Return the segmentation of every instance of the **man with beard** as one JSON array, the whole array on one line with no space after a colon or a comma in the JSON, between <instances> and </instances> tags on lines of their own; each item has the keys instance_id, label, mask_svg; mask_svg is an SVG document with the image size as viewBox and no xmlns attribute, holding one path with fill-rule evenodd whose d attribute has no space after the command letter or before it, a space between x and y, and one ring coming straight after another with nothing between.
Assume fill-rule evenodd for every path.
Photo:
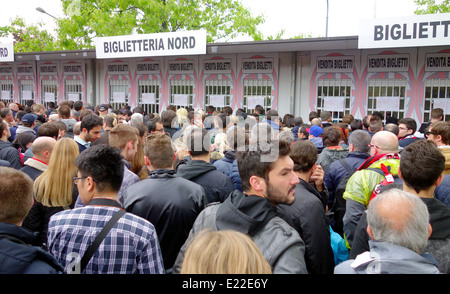
<instances>
[{"instance_id":1,"label":"man with beard","mask_svg":"<svg viewBox=\"0 0 450 294\"><path fill-rule=\"evenodd\" d=\"M290 273L294 274L307 273L304 256L305 250L305 245L298 232L289 225L277 215L276 208L278 204L284 204L291 205L295 200L294 194L296 185L300 181L293 171L294 163L289 156L290 145L283 141L273 141L254 144L249 146L247 151L238 153L238 162L239 172L242 182L243 192L236 190L222 203L211 204L200 213L195 222L187 240L181 249L174 266L174 273L179 273L187 247L192 239L203 229L222 230L235 230L250 236L272 268L273 273Z\"/></svg>"},{"instance_id":2,"label":"man with beard","mask_svg":"<svg viewBox=\"0 0 450 294\"><path fill-rule=\"evenodd\" d=\"M83 117L80 127L80 132L79 136L74 135L74 139L79 146L79 151L80 153L89 147L90 147L90 144L100 138L103 122L102 118L94 114L90 114Z\"/></svg>"}]
</instances>

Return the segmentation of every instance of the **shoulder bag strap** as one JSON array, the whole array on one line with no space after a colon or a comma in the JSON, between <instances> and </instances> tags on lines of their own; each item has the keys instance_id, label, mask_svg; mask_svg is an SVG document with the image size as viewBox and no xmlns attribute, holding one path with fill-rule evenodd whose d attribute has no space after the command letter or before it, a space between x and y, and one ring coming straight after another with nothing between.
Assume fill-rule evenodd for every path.
<instances>
[{"instance_id":1,"label":"shoulder bag strap","mask_svg":"<svg viewBox=\"0 0 450 294\"><path fill-rule=\"evenodd\" d=\"M97 236L94 241L88 248L81 259L79 265L80 263L80 273L82 273L92 257L104 239L112 228L123 215L126 214L126 211L122 209L119 209L111 218L101 231Z\"/></svg>"}]
</instances>

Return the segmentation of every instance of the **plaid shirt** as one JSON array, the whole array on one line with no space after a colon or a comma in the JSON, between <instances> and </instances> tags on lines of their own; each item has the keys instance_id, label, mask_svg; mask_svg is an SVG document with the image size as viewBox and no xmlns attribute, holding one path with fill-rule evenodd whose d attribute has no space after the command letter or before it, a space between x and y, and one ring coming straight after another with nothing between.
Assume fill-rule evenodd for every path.
<instances>
[{"instance_id":1,"label":"plaid shirt","mask_svg":"<svg viewBox=\"0 0 450 294\"><path fill-rule=\"evenodd\" d=\"M101 244L91 259L83 273L90 274L164 274L165 272L160 246L154 226L146 220L130 213L126 213L111 230ZM67 272L74 270L74 266L78 263L82 256L111 217L119 208L110 206L89 205L84 207L60 212L51 217L48 228L48 244L49 250L58 260Z\"/></svg>"}]
</instances>

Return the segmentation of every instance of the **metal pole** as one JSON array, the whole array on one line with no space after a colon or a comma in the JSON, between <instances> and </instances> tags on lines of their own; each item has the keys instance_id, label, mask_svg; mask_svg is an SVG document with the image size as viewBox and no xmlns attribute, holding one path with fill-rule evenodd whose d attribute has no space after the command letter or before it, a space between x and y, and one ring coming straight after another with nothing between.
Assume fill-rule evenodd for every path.
<instances>
[{"instance_id":1,"label":"metal pole","mask_svg":"<svg viewBox=\"0 0 450 294\"><path fill-rule=\"evenodd\" d=\"M329 5L329 0L327 0L327 5L326 20L326 37L328 37L328 21Z\"/></svg>"}]
</instances>

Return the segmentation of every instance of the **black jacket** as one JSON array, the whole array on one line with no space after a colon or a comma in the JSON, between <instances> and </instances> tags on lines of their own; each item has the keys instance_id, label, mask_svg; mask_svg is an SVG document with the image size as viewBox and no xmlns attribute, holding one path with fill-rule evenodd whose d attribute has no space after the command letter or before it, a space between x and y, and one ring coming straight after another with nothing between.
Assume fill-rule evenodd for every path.
<instances>
[{"instance_id":1,"label":"black jacket","mask_svg":"<svg viewBox=\"0 0 450 294\"><path fill-rule=\"evenodd\" d=\"M206 200L204 191L201 186L176 175L175 170L159 169L149 173L148 179L143 180L132 185L126 189L123 196L124 208L129 212L144 218L151 222L155 227L159 240L164 262L165 268L170 269L175 261L178 253L188 236L188 235L197 216L206 205Z\"/></svg>"},{"instance_id":2,"label":"black jacket","mask_svg":"<svg viewBox=\"0 0 450 294\"><path fill-rule=\"evenodd\" d=\"M320 274L332 274L335 266L333 252L331 246L329 222L325 212L324 204L320 199L321 196L317 190L304 180L300 179L300 183L296 185L295 192L295 202L291 205L281 204L277 205L278 215L294 228L299 234L305 243L305 261L309 273Z\"/></svg>"},{"instance_id":3,"label":"black jacket","mask_svg":"<svg viewBox=\"0 0 450 294\"><path fill-rule=\"evenodd\" d=\"M55 274L62 273L63 269L54 257L46 251L37 246L32 246L36 235L29 231L21 227L12 224L0 223L0 274Z\"/></svg>"},{"instance_id":4,"label":"black jacket","mask_svg":"<svg viewBox=\"0 0 450 294\"><path fill-rule=\"evenodd\" d=\"M8 161L10 163L10 167L17 169L21 169L22 167L21 159L19 151L13 147L13 145L9 142L5 142L2 140L0 140L0 159Z\"/></svg>"},{"instance_id":5,"label":"black jacket","mask_svg":"<svg viewBox=\"0 0 450 294\"><path fill-rule=\"evenodd\" d=\"M229 194L235 190L232 180L221 172L217 170L213 164L200 160L189 160L184 164L178 165L177 174L182 177L198 184L204 188L207 200L208 203L217 202L223 202L229 195Z\"/></svg>"}]
</instances>

